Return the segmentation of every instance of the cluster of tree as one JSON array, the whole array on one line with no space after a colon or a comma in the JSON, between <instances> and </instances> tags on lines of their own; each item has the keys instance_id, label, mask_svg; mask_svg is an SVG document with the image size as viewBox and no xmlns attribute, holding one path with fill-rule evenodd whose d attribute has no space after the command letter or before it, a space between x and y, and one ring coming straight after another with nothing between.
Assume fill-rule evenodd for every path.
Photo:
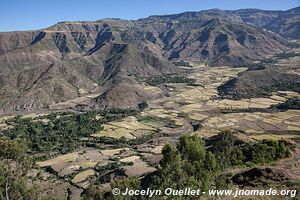
<instances>
[{"instance_id":1,"label":"cluster of tree","mask_svg":"<svg viewBox=\"0 0 300 200\"><path fill-rule=\"evenodd\" d=\"M201 188L203 191L213 186L215 177L220 173L219 168L216 156L212 152L205 149L205 144L203 140L199 137L195 136L189 136L185 135L180 138L180 141L177 147L175 147L169 144L165 145L162 152L163 154L163 158L160 163L161 169L158 170L158 173L151 181L150 187L158 189L165 189L169 187L176 189L180 189L189 187L194 189Z\"/></svg>"},{"instance_id":2,"label":"cluster of tree","mask_svg":"<svg viewBox=\"0 0 300 200\"><path fill-rule=\"evenodd\" d=\"M265 140L255 143L246 143L239 140L229 132L225 132L207 141L197 136L191 136L185 135L181 137L177 146L166 144L162 151L163 157L160 163L160 167L154 176L153 176L145 183L141 184L137 178L113 182L112 188L116 187L120 189L124 188L139 189L149 187L153 189L159 189L163 190L170 187L174 189L191 188L205 190L212 188L216 188L225 187L227 183L220 175L223 170L238 165L246 165L250 162L254 164L266 163L274 161L278 159L287 157L291 154L288 144L282 141ZM28 154L28 143L19 138L12 139L2 136L0 139L0 199L19 199L24 200L34 199L39 199L37 190L33 187L28 187L26 174L31 167L33 163ZM85 192L84 197L86 199L104 198L115 199L130 198L127 196L112 196L111 193L102 193L97 186L93 186ZM79 124L89 123L89 115L94 116L89 114L81 116L77 115L73 116ZM102 171L109 171L118 168L120 164L116 162L108 166L104 167L98 167L97 170ZM142 199L142 197L131 197L134 199ZM82 130L82 134L87 133ZM30 144L31 149L33 144Z\"/></svg>"},{"instance_id":3,"label":"cluster of tree","mask_svg":"<svg viewBox=\"0 0 300 200\"><path fill-rule=\"evenodd\" d=\"M284 51L286 52L281 52L276 54L275 57L281 59L287 59L287 58L300 56L300 53L296 52L291 52L293 51L288 52Z\"/></svg>"},{"instance_id":4,"label":"cluster of tree","mask_svg":"<svg viewBox=\"0 0 300 200\"><path fill-rule=\"evenodd\" d=\"M34 160L31 158L30 153L28 146L28 142L22 139L18 139L12 140L6 137L1 137L0 140L0 196L0 200L58 200L57 198L43 194L42 196L38 187L33 180L29 180L28 173L33 169L34 165Z\"/></svg>"},{"instance_id":5,"label":"cluster of tree","mask_svg":"<svg viewBox=\"0 0 300 200\"><path fill-rule=\"evenodd\" d=\"M160 124L161 127L166 126L164 127L175 128L181 127L180 126L176 124L176 122L169 117L166 117L164 118L152 115L150 116L151 115L144 116L138 115L136 116L138 121L140 122L147 123L145 124L149 123L152 124L150 123Z\"/></svg>"},{"instance_id":6,"label":"cluster of tree","mask_svg":"<svg viewBox=\"0 0 300 200\"><path fill-rule=\"evenodd\" d=\"M123 163L118 161L114 161L105 166L101 166L97 165L95 168L96 171L100 173L100 176L97 177L97 182L98 184L102 184L109 183L111 181L112 177L111 178L111 173L114 172L124 166L129 166L133 165L133 162L131 162Z\"/></svg>"},{"instance_id":7,"label":"cluster of tree","mask_svg":"<svg viewBox=\"0 0 300 200\"><path fill-rule=\"evenodd\" d=\"M134 139L127 139L126 137L116 138L106 137L102 137L95 139L96 142L102 144L108 144L113 145L117 148L126 147L130 146L143 144L153 139L155 134L153 133L149 133L151 134L146 134L141 136ZM89 145L92 146L97 144L93 143Z\"/></svg>"},{"instance_id":8,"label":"cluster of tree","mask_svg":"<svg viewBox=\"0 0 300 200\"><path fill-rule=\"evenodd\" d=\"M277 53L274 57L266 59L261 62L266 63L274 63L278 61L278 60L287 59L292 58L290 57L295 57L300 56L300 53L296 52L279 52L281 53Z\"/></svg>"},{"instance_id":9,"label":"cluster of tree","mask_svg":"<svg viewBox=\"0 0 300 200\"><path fill-rule=\"evenodd\" d=\"M283 82L276 82L263 88L261 92L266 94L266 95L272 92L279 91L293 91L300 92L300 82L295 82L297 81L291 82L281 81Z\"/></svg>"},{"instance_id":10,"label":"cluster of tree","mask_svg":"<svg viewBox=\"0 0 300 200\"><path fill-rule=\"evenodd\" d=\"M208 150L213 152L215 154L219 164L220 168L223 169L234 166L239 165L245 165L249 166L257 164L269 163L277 160L283 158L287 157L291 155L291 151L288 147L288 145L285 141L265 140L260 141L256 143L246 143L241 141L229 132L226 131L217 136L216 139Z\"/></svg>"},{"instance_id":11,"label":"cluster of tree","mask_svg":"<svg viewBox=\"0 0 300 200\"><path fill-rule=\"evenodd\" d=\"M168 187L179 189L188 187L191 188L200 188L203 190L216 187L220 187L225 184L223 180L220 176L220 172L231 167L239 165L252 165L272 162L282 158L290 156L291 152L284 141L265 140L255 143L246 143L239 140L231 132L223 132L217 136L207 149L207 145L200 137L194 136L182 136L177 147L167 144L163 150L163 158L160 164L161 168L158 172L158 175L152 179L151 187L159 189L164 189Z\"/></svg>"},{"instance_id":12,"label":"cluster of tree","mask_svg":"<svg viewBox=\"0 0 300 200\"><path fill-rule=\"evenodd\" d=\"M54 199L50 197L41 196L34 184L28 184L29 182L27 174L34 166L34 160L32 155L36 153L42 153L47 156L53 152L62 154L75 149L82 145L80 138L85 137L102 129L102 124L107 121L114 120L125 117L129 115L137 114L137 111L132 109L121 110L116 109L95 112L79 113L54 113L44 116L40 116L36 118L23 118L19 116L7 120L6 123L14 127L3 132L0 138L0 199L13 200L26 200L49 199ZM118 164L114 163L108 166L108 169L99 168L99 170L106 170L113 169L119 166ZM102 116L100 120L95 119L98 114ZM140 106L144 108L148 105L144 103Z\"/></svg>"},{"instance_id":13,"label":"cluster of tree","mask_svg":"<svg viewBox=\"0 0 300 200\"><path fill-rule=\"evenodd\" d=\"M143 102L138 105L139 106L139 110L131 108L126 109L114 108L102 110L97 113L102 116L103 116L104 120L107 121L113 121L124 118L125 117L132 115L136 115L141 111L148 107L148 104L145 102Z\"/></svg>"},{"instance_id":14,"label":"cluster of tree","mask_svg":"<svg viewBox=\"0 0 300 200\"><path fill-rule=\"evenodd\" d=\"M19 116L6 121L7 124L14 127L6 130L3 135L12 139L16 139L21 138L29 142L31 153L42 153L43 157L46 158L51 154L56 153L63 154L74 150L86 143L79 139L85 137L87 137L96 132L102 130L102 124L111 121L120 119L130 115L134 115L138 113L138 110L132 109L109 109L101 111L93 112L94 111L83 113L52 113L48 115L35 118L23 118ZM145 102L141 104L141 109L147 108L147 104ZM97 120L95 115L101 115L101 118Z\"/></svg>"},{"instance_id":15,"label":"cluster of tree","mask_svg":"<svg viewBox=\"0 0 300 200\"><path fill-rule=\"evenodd\" d=\"M147 102L144 101L140 103L139 102L138 107L141 111L142 110L146 109L148 106Z\"/></svg>"},{"instance_id":16,"label":"cluster of tree","mask_svg":"<svg viewBox=\"0 0 300 200\"><path fill-rule=\"evenodd\" d=\"M215 188L224 188L228 186L228 178L220 173L224 170L237 165L248 165L250 162L254 164L266 163L274 161L278 159L287 157L291 153L286 143L282 141L277 141L265 140L255 143L246 143L239 140L229 132L224 132L209 141L205 141L201 138L197 136L191 136L185 135L181 137L177 146L166 144L163 149L163 158L160 162L160 167L154 175L141 182L136 178L131 178L127 180L117 181L112 183L112 188L118 187L122 192L127 188L133 189L150 188L163 190L167 188L179 189L186 188L205 190ZM99 191L95 185L86 191L85 195L85 199L92 199L97 196L110 199L142 199L145 197L113 196L110 192L104 193Z\"/></svg>"},{"instance_id":17,"label":"cluster of tree","mask_svg":"<svg viewBox=\"0 0 300 200\"><path fill-rule=\"evenodd\" d=\"M102 129L102 121L95 119L96 113L92 112L81 114L75 114L59 115L53 114L47 117L50 121L46 123L40 120L35 120L30 118L26 118L16 117L7 121L8 124L13 125L13 128L9 129L4 132L4 135L12 139L16 139L20 138L24 139L30 143L30 150L34 153L42 153L49 154L52 152L65 153L76 149L80 143L80 138L88 136L93 133Z\"/></svg>"},{"instance_id":18,"label":"cluster of tree","mask_svg":"<svg viewBox=\"0 0 300 200\"><path fill-rule=\"evenodd\" d=\"M300 108L300 99L296 97L292 98L287 100L287 101L276 106L277 109L282 110L294 109L299 110Z\"/></svg>"},{"instance_id":19,"label":"cluster of tree","mask_svg":"<svg viewBox=\"0 0 300 200\"><path fill-rule=\"evenodd\" d=\"M234 113L242 113L249 112L247 113L262 112L269 112L271 111L267 108L251 108L253 107L245 108L240 108L228 107L224 107L226 108L221 108L220 110L223 114Z\"/></svg>"},{"instance_id":20,"label":"cluster of tree","mask_svg":"<svg viewBox=\"0 0 300 200\"><path fill-rule=\"evenodd\" d=\"M28 170L32 167L33 162L32 161L27 154L28 149L27 144L24 140L16 139L18 140L11 140L2 136L0 139L0 199L13 200L34 200L38 199L38 193L35 187L28 187L27 182L26 174Z\"/></svg>"},{"instance_id":21,"label":"cluster of tree","mask_svg":"<svg viewBox=\"0 0 300 200\"><path fill-rule=\"evenodd\" d=\"M187 83L187 85L192 86L199 86L199 84L196 84L196 80L194 79L184 77L180 76L157 76L155 77L151 77L146 80L146 83L152 86L155 86L160 85L164 83Z\"/></svg>"}]
</instances>

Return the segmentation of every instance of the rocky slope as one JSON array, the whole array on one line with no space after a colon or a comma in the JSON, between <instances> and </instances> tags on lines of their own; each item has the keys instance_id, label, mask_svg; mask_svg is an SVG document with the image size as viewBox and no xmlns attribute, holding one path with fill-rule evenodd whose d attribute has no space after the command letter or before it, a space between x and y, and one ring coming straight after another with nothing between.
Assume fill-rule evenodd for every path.
<instances>
[{"instance_id":1,"label":"rocky slope","mask_svg":"<svg viewBox=\"0 0 300 200\"><path fill-rule=\"evenodd\" d=\"M257 70L249 70L244 72L240 74L240 76L227 82L227 83L223 85L218 88L220 94L224 97L231 99L242 99L247 98L262 97L271 95L271 92L282 91L293 91L300 92L300 75L286 73L275 69L271 66L267 66L266 68Z\"/></svg>"},{"instance_id":2,"label":"rocky slope","mask_svg":"<svg viewBox=\"0 0 300 200\"><path fill-rule=\"evenodd\" d=\"M48 28L35 31L31 31L0 33L0 113L6 113L41 109L57 103L89 95L97 96L91 103L95 108L114 107L132 107L152 97L149 93L145 92L136 78L167 74L182 73L181 69L172 64L173 61L184 60L195 62L204 62L214 66L227 65L231 66L252 65L254 61L262 60L267 56L280 50L286 49L287 41L275 34L253 26L256 25L266 25L268 21L276 20L279 16L283 16L281 12L274 12L254 10L224 11L216 10L185 13L176 15L160 16L153 16L135 21L116 19L106 19L93 22L62 22ZM296 8L293 12L298 13Z\"/></svg>"},{"instance_id":3,"label":"rocky slope","mask_svg":"<svg viewBox=\"0 0 300 200\"><path fill-rule=\"evenodd\" d=\"M279 14L278 17L266 24L265 27L266 28L276 33L277 33L286 38L293 39L300 39L300 33L299 35L300 29L300 7L296 7L298 8L291 9L286 11Z\"/></svg>"},{"instance_id":4,"label":"rocky slope","mask_svg":"<svg viewBox=\"0 0 300 200\"><path fill-rule=\"evenodd\" d=\"M161 41L162 45L159 42L155 45L162 48L164 57L166 57L170 60L184 60L196 62L205 62L215 66L225 65L234 66L248 65L253 63L253 61L262 60L267 55L271 53L285 48L286 41L278 36L241 23L235 23L227 19L217 18L203 20L201 17L200 20L193 20L189 22L185 20L177 22L164 23L154 22L146 26L147 29L159 30L151 34L153 35L152 40L156 41ZM155 38L155 34L160 37Z\"/></svg>"}]
</instances>

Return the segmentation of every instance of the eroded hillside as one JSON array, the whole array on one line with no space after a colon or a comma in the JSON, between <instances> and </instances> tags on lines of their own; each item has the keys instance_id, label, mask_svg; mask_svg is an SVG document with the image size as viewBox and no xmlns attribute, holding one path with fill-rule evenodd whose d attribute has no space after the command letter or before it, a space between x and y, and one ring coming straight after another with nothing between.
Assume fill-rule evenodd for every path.
<instances>
[{"instance_id":1,"label":"eroded hillside","mask_svg":"<svg viewBox=\"0 0 300 200\"><path fill-rule=\"evenodd\" d=\"M106 19L93 22L62 22L47 28L35 31L31 31L0 33L0 86L1 96L0 109L1 113L25 112L30 111L44 110L50 108L61 108L62 103L66 109L73 109L75 103L99 108L112 107L136 107L138 103L151 99L152 95L141 89L135 80L137 76L142 77L178 73L185 71L171 64L182 60L199 63L206 63L212 66L250 66L279 51L288 49L289 42L281 37L267 30L262 30L259 26L273 20L282 15L282 12L271 12L255 10L224 11L218 10L205 11L167 16L152 16L148 18L132 21L117 19ZM127 99L121 97L118 91L125 89L129 94ZM286 18L298 16L296 11L291 15L285 15ZM120 101L115 100L120 97Z\"/></svg>"}]
</instances>

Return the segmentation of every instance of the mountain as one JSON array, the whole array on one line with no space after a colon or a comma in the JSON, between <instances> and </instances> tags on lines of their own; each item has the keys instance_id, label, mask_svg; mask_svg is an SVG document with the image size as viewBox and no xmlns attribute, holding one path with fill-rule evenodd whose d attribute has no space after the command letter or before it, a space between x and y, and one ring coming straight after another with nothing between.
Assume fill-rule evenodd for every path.
<instances>
[{"instance_id":1,"label":"mountain","mask_svg":"<svg viewBox=\"0 0 300 200\"><path fill-rule=\"evenodd\" d=\"M300 7L297 7L286 11L279 14L278 17L266 24L265 27L266 28L276 33L277 33L286 38L295 39L300 39L300 33L299 35L300 29Z\"/></svg>"},{"instance_id":2,"label":"mountain","mask_svg":"<svg viewBox=\"0 0 300 200\"><path fill-rule=\"evenodd\" d=\"M264 59L275 52L287 49L288 41L274 33L264 30L260 26L269 27L272 20L281 23L280 18L293 18L298 15L298 10L278 11L245 10L225 11L214 9L206 11L181 13L176 15L154 16L137 20L107 19L91 22L61 22L42 30L0 33L0 96L0 113L5 113L53 108L60 108L62 102L71 103L88 105L94 108L117 107L127 108L136 106L140 103L152 97L150 93L145 91L137 79L144 77L181 73L185 70L175 66L173 62L182 60L200 63L204 62L214 66L228 65L233 66L249 66L256 62ZM275 28L274 32L283 33ZM292 28L289 33L293 32L296 28Z\"/></svg>"},{"instance_id":3,"label":"mountain","mask_svg":"<svg viewBox=\"0 0 300 200\"><path fill-rule=\"evenodd\" d=\"M163 60L151 54L146 51L142 51L129 44L112 42L113 38L106 38L108 33L103 30L98 33L89 32L76 32L76 34L82 34L77 38L72 36L75 32L45 30L31 33L23 32L2 34L13 39L15 44L3 45L1 49L4 51L0 56L0 76L1 112L5 113L26 110L35 110L41 108L47 109L47 106L72 99L92 94L99 94L104 93L114 87L117 82L125 80L125 78L134 80L134 76L143 77L180 72L173 64ZM89 42L95 40L91 48L88 48ZM144 101L144 98L136 100L140 103ZM101 43L104 38L106 42ZM132 106L132 104L126 106Z\"/></svg>"},{"instance_id":4,"label":"mountain","mask_svg":"<svg viewBox=\"0 0 300 200\"><path fill-rule=\"evenodd\" d=\"M242 73L238 77L231 80L226 83L218 88L220 95L226 98L233 99L244 99L262 97L270 96L271 92L282 91L293 91L300 92L300 76L296 74L292 74L280 71L272 66L268 65L262 69L255 69L248 70Z\"/></svg>"},{"instance_id":5,"label":"mountain","mask_svg":"<svg viewBox=\"0 0 300 200\"><path fill-rule=\"evenodd\" d=\"M167 23L156 17L154 21L146 21L144 29L148 29L153 41L157 41L156 46L164 51L163 56L170 60L183 60L195 62L205 62L215 66L227 65L232 66L250 65L255 61L264 59L266 55L279 50L284 49L287 42L277 35L255 28L249 26L245 24L233 22L224 18L201 17L195 19L181 16L173 16L169 18L176 20Z\"/></svg>"},{"instance_id":6,"label":"mountain","mask_svg":"<svg viewBox=\"0 0 300 200\"><path fill-rule=\"evenodd\" d=\"M197 12L186 12L179 14L168 15L160 16L151 16L145 19L152 20L161 20L167 22L165 21L176 20L197 20L201 19L224 18L228 19L233 22L240 23L245 23L250 25L259 26L263 26L278 17L278 15L285 11L271 11L256 9L247 9L231 10L212 9L208 10L205 10Z\"/></svg>"},{"instance_id":7,"label":"mountain","mask_svg":"<svg viewBox=\"0 0 300 200\"><path fill-rule=\"evenodd\" d=\"M192 20L206 19L219 18L227 19L233 22L246 24L254 27L263 28L271 31L278 34L284 38L295 39L299 39L299 28L300 6L292 9L284 11L270 10L250 9L228 10L224 10L216 9L206 10L198 12L187 12L179 14L172 15L158 16L153 16L146 18L149 21L153 21L157 20L161 21L166 22L173 20L177 21Z\"/></svg>"},{"instance_id":8,"label":"mountain","mask_svg":"<svg viewBox=\"0 0 300 200\"><path fill-rule=\"evenodd\" d=\"M287 39L300 39L300 21L299 23L300 17L300 6L292 9L284 11L267 11L256 9L243 9L235 11L229 12L232 15L237 15L241 20L243 22L250 25L258 27L262 27L273 32L278 34L283 37Z\"/></svg>"}]
</instances>

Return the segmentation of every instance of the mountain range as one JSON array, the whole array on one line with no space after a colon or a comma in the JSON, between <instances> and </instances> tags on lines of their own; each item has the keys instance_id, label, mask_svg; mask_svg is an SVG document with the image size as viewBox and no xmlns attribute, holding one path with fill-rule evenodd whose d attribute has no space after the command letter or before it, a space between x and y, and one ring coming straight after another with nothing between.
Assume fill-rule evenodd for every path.
<instances>
[{"instance_id":1,"label":"mountain range","mask_svg":"<svg viewBox=\"0 0 300 200\"><path fill-rule=\"evenodd\" d=\"M280 51L287 50L293 44L292 40L300 39L300 7L285 11L267 11L255 9L246 9L231 11L227 11L215 9L197 12L187 12L179 14L158 16L152 16L137 20L105 19L97 21L61 22L47 28L33 31L6 32L0 33L0 113L9 113L21 111L36 111L42 109L49 109L71 108L70 104L80 106L97 109L110 108L124 108L135 107L147 100L153 98L153 94L143 89L141 79L154 76L163 76L184 73L185 69L176 66L173 62L184 61L195 63L204 63L210 66L221 66L225 65L234 67L245 66L250 67Z\"/></svg>"}]
</instances>

